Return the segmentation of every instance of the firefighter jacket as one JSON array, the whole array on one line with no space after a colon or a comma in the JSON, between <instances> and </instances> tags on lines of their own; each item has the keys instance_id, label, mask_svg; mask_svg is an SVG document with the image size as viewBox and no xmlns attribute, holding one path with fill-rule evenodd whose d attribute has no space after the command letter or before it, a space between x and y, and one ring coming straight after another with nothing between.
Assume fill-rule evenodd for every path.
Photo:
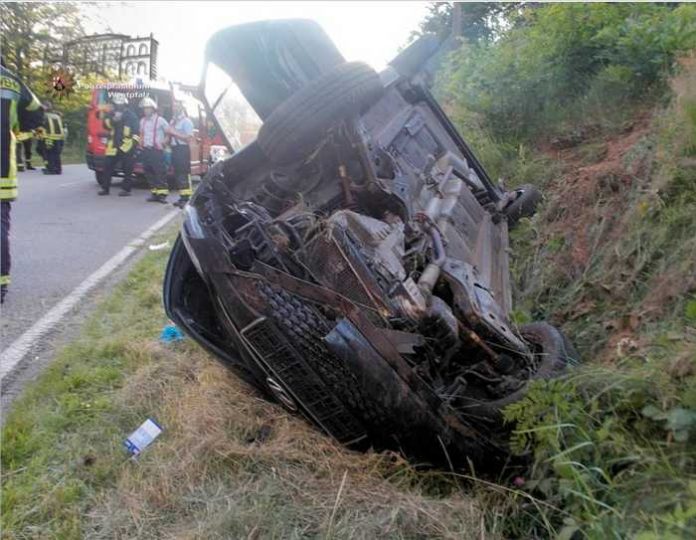
<instances>
[{"instance_id":1,"label":"firefighter jacket","mask_svg":"<svg viewBox=\"0 0 696 540\"><path fill-rule=\"evenodd\" d=\"M1 66L0 91L0 200L14 200L17 196L17 178L16 148L17 134L27 132L41 124L43 113L39 101L27 86L10 70Z\"/></svg>"},{"instance_id":2,"label":"firefighter jacket","mask_svg":"<svg viewBox=\"0 0 696 540\"><path fill-rule=\"evenodd\" d=\"M105 154L106 156L115 155L119 149L122 153L128 153L136 147L139 140L139 122L137 116L128 109L125 109L117 121L113 113L107 113L102 120L103 126L109 133Z\"/></svg>"},{"instance_id":3,"label":"firefighter jacket","mask_svg":"<svg viewBox=\"0 0 696 540\"><path fill-rule=\"evenodd\" d=\"M44 139L48 148L52 147L55 141L63 141L65 138L65 131L63 125L61 116L54 112L46 112L44 116L45 117L44 122L43 139Z\"/></svg>"}]
</instances>

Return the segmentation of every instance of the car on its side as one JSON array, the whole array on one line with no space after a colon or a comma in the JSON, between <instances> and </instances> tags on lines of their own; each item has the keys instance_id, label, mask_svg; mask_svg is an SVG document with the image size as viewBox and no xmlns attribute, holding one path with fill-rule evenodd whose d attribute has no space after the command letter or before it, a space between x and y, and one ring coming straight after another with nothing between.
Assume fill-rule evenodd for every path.
<instances>
[{"instance_id":1,"label":"car on its side","mask_svg":"<svg viewBox=\"0 0 696 540\"><path fill-rule=\"evenodd\" d=\"M513 324L507 229L519 218L531 214L540 194L530 187L508 192L492 180L428 89L426 67L439 44L426 37L405 50L379 74L362 62L347 62L319 26L309 20L260 21L222 30L209 39L206 62L228 75L263 124L255 140L211 168L185 209L184 223L169 262L163 289L166 312L184 331L268 397L301 414L341 442L354 447L394 448L415 459L455 467L473 464L479 469L499 469L508 459L509 426L504 425L500 410L523 396L529 380L558 376L576 356L568 340L549 323Z\"/></svg>"}]
</instances>

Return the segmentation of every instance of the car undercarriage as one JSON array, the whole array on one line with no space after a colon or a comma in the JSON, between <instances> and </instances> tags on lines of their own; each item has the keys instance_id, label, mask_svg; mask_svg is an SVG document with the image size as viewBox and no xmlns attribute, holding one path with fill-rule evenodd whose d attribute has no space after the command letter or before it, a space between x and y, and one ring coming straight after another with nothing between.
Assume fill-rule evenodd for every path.
<instances>
[{"instance_id":1,"label":"car undercarriage","mask_svg":"<svg viewBox=\"0 0 696 540\"><path fill-rule=\"evenodd\" d=\"M508 459L507 443L510 427L504 424L501 409L522 397L530 379L558 376L575 355L567 339L549 323L512 324L508 229L517 219L531 214L539 196L531 187L508 191L492 181L432 95L422 70L435 48L416 42L379 74L361 62L345 62L318 26L307 21L274 21L224 29L210 40L208 59L225 67L264 121L256 141L214 165L187 206L182 230L171 257L164 287L165 306L171 319L250 384L288 409L301 414L342 443L357 448L393 448L420 462L455 467L473 464L480 470L499 469ZM277 70L255 75L247 62L249 58L285 58ZM263 88L283 88L274 101ZM314 46L320 38L328 43L320 52ZM264 76L271 82L261 87L258 78Z\"/></svg>"}]
</instances>

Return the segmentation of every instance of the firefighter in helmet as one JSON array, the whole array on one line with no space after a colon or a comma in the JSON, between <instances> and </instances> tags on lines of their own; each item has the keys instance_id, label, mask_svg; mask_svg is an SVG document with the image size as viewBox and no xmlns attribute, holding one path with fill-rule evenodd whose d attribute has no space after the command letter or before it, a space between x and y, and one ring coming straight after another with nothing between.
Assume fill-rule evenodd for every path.
<instances>
[{"instance_id":1,"label":"firefighter in helmet","mask_svg":"<svg viewBox=\"0 0 696 540\"><path fill-rule=\"evenodd\" d=\"M105 167L98 177L102 189L97 193L102 196L109 195L112 178L115 170L119 165L123 172L124 178L119 196L131 196L132 175L139 135L139 123L136 114L129 109L127 97L121 93L115 93L112 97L112 106L105 112L100 114L104 128L109 134L105 154Z\"/></svg>"},{"instance_id":2,"label":"firefighter in helmet","mask_svg":"<svg viewBox=\"0 0 696 540\"><path fill-rule=\"evenodd\" d=\"M150 202L166 203L168 194L167 173L164 151L167 140L167 132L169 125L167 121L157 113L157 104L151 97L145 97L140 101L140 106L143 110L144 114L140 121L140 142L142 161L145 174L151 190L151 196L146 200Z\"/></svg>"}]
</instances>

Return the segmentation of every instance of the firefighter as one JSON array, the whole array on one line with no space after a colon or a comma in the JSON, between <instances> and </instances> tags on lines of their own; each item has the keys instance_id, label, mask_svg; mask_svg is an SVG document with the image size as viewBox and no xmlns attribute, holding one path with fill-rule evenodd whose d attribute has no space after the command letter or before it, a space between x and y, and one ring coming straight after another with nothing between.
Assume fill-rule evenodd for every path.
<instances>
[{"instance_id":1,"label":"firefighter","mask_svg":"<svg viewBox=\"0 0 696 540\"><path fill-rule=\"evenodd\" d=\"M103 114L102 121L103 126L109 133L105 154L105 168L99 176L99 182L102 188L97 194L102 196L109 195L112 177L116 167L120 165L124 175L122 186L119 196L131 196L132 175L137 144L139 140L139 124L137 116L128 108L128 98L123 94L117 93L112 97L113 109Z\"/></svg>"},{"instance_id":2,"label":"firefighter","mask_svg":"<svg viewBox=\"0 0 696 540\"><path fill-rule=\"evenodd\" d=\"M145 174L151 189L151 195L146 201L151 202L166 203L168 192L167 177L167 171L165 163L164 149L167 137L166 131L169 127L168 121L157 114L157 104L151 97L145 97L140 101L140 106L143 110L144 116L140 121L140 142L142 161Z\"/></svg>"},{"instance_id":3,"label":"firefighter","mask_svg":"<svg viewBox=\"0 0 696 540\"><path fill-rule=\"evenodd\" d=\"M26 132L39 125L42 120L42 112L40 102L27 86L5 66L3 60L1 69L0 88L0 101L1 105L0 120L0 281L0 302L4 302L10 281L10 268L11 264L9 240L11 204L17 197L16 144L16 133Z\"/></svg>"},{"instance_id":4,"label":"firefighter","mask_svg":"<svg viewBox=\"0 0 696 540\"><path fill-rule=\"evenodd\" d=\"M192 194L192 188L190 174L190 169L191 157L189 143L193 138L194 134L194 127L192 122L186 114L182 101L175 101L173 109L174 111L174 117L172 120L172 125L168 128L167 133L171 139L170 145L172 153L171 155L175 184L176 188L179 192L179 200L173 204L181 209L185 206Z\"/></svg>"},{"instance_id":5,"label":"firefighter","mask_svg":"<svg viewBox=\"0 0 696 540\"><path fill-rule=\"evenodd\" d=\"M35 170L32 164L32 147L34 135L33 130L19 131L16 135L17 142L22 144L16 144L17 156L17 171L31 170ZM18 113L19 121L21 125L26 125L27 123L31 124L31 119L25 120L24 116L30 116L35 113L20 110Z\"/></svg>"},{"instance_id":6,"label":"firefighter","mask_svg":"<svg viewBox=\"0 0 696 540\"><path fill-rule=\"evenodd\" d=\"M65 138L65 133L61 116L53 110L53 106L52 102L48 101L44 105L44 126L45 158L47 162L46 168L42 169L44 174L51 175L58 175L62 174L61 154Z\"/></svg>"}]
</instances>

